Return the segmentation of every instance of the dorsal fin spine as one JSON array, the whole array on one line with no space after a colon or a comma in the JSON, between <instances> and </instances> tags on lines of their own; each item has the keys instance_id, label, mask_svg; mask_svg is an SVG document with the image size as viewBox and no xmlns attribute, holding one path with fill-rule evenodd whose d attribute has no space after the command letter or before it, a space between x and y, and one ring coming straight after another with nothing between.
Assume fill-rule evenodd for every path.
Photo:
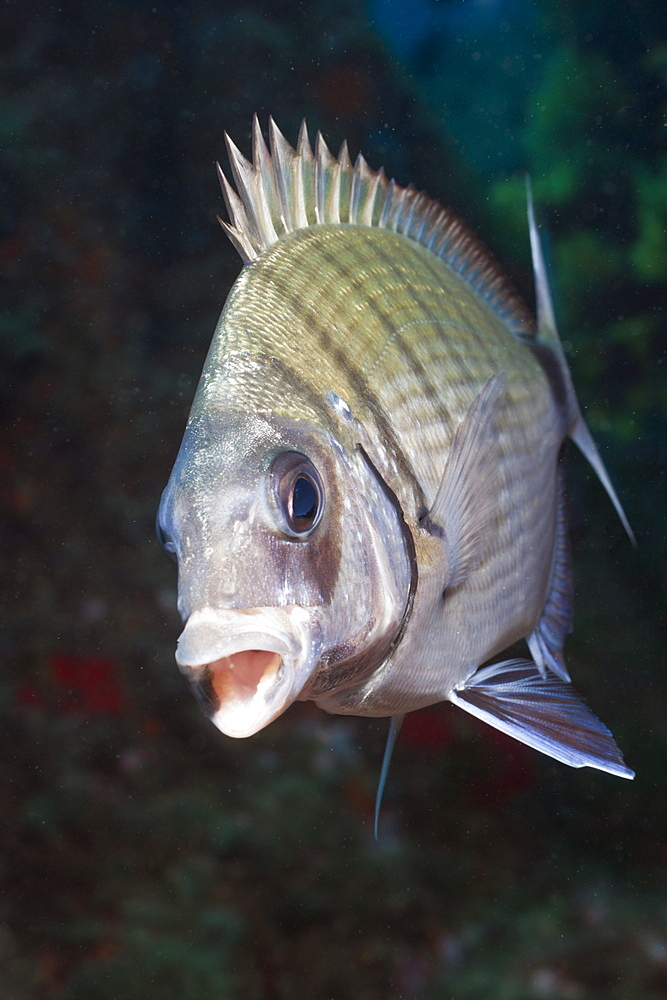
<instances>
[{"instance_id":1,"label":"dorsal fin spine","mask_svg":"<svg viewBox=\"0 0 667 1000\"><path fill-rule=\"evenodd\" d=\"M247 220L250 230L249 235L253 244L258 249L261 245L264 232L269 236L272 226L270 215L260 174L253 166L240 152L228 135L224 136L234 179L244 207Z\"/></svg>"},{"instance_id":2,"label":"dorsal fin spine","mask_svg":"<svg viewBox=\"0 0 667 1000\"><path fill-rule=\"evenodd\" d=\"M275 227L277 222L276 211L278 200L273 173L271 169L271 158L262 134L258 117L254 114L253 121L253 170L258 179L258 184L260 188L265 208L265 220L267 238L277 240L278 236Z\"/></svg>"},{"instance_id":3,"label":"dorsal fin spine","mask_svg":"<svg viewBox=\"0 0 667 1000\"><path fill-rule=\"evenodd\" d=\"M316 139L315 168L316 203L316 223L339 222L339 200L340 166L329 150L319 130Z\"/></svg>"},{"instance_id":4,"label":"dorsal fin spine","mask_svg":"<svg viewBox=\"0 0 667 1000\"><path fill-rule=\"evenodd\" d=\"M371 225L375 227L380 227L380 222L386 201L389 182L383 169L377 172L378 181Z\"/></svg>"},{"instance_id":5,"label":"dorsal fin spine","mask_svg":"<svg viewBox=\"0 0 667 1000\"><path fill-rule=\"evenodd\" d=\"M220 223L244 261L248 262L255 259L258 255L248 235L249 225L241 200L231 186L218 163L217 168L219 178L229 217L232 221L232 226L219 218Z\"/></svg>"},{"instance_id":6,"label":"dorsal fin spine","mask_svg":"<svg viewBox=\"0 0 667 1000\"><path fill-rule=\"evenodd\" d=\"M414 239L422 245L425 245L424 236L428 229L429 218L432 205L432 201L425 195L421 194L417 202L418 216L415 221L415 228Z\"/></svg>"},{"instance_id":7,"label":"dorsal fin spine","mask_svg":"<svg viewBox=\"0 0 667 1000\"><path fill-rule=\"evenodd\" d=\"M344 223L352 223L355 221L351 216L351 193L353 169L349 154L347 142L346 139L341 146L338 157L338 162L340 167L339 174L339 207L340 221Z\"/></svg>"},{"instance_id":8,"label":"dorsal fin spine","mask_svg":"<svg viewBox=\"0 0 667 1000\"><path fill-rule=\"evenodd\" d=\"M273 177L279 201L281 223L285 234L293 231L296 227L292 218L292 165L291 160L294 152L285 139L272 118L269 118L269 140Z\"/></svg>"},{"instance_id":9,"label":"dorsal fin spine","mask_svg":"<svg viewBox=\"0 0 667 1000\"><path fill-rule=\"evenodd\" d=\"M235 228L218 216L218 221L237 251L245 262L249 262L256 259L257 255L252 247L248 243L243 233Z\"/></svg>"},{"instance_id":10,"label":"dorsal fin spine","mask_svg":"<svg viewBox=\"0 0 667 1000\"><path fill-rule=\"evenodd\" d=\"M384 203L382 207L378 224L380 228L394 229L393 220L396 210L396 206L394 194L397 187L395 180L391 179L388 183L385 193Z\"/></svg>"},{"instance_id":11,"label":"dorsal fin spine","mask_svg":"<svg viewBox=\"0 0 667 1000\"><path fill-rule=\"evenodd\" d=\"M431 205L426 217L424 231L422 237L424 244L428 250L432 251L433 243L437 233L437 223L440 217L439 206L435 205Z\"/></svg>"},{"instance_id":12,"label":"dorsal fin spine","mask_svg":"<svg viewBox=\"0 0 667 1000\"><path fill-rule=\"evenodd\" d=\"M316 200L315 179L315 160L309 139L305 119L301 125L297 146L297 158L301 165L303 200L304 215L306 222L315 215Z\"/></svg>"},{"instance_id":13,"label":"dorsal fin spine","mask_svg":"<svg viewBox=\"0 0 667 1000\"><path fill-rule=\"evenodd\" d=\"M358 225L372 226L376 198L377 198L380 174L370 169L363 156L359 153L353 174L352 194L354 220Z\"/></svg>"},{"instance_id":14,"label":"dorsal fin spine","mask_svg":"<svg viewBox=\"0 0 667 1000\"><path fill-rule=\"evenodd\" d=\"M359 216L359 210L363 186L363 176L362 174L364 162L360 153L351 176L350 193L350 205L349 216L350 222L361 223Z\"/></svg>"},{"instance_id":15,"label":"dorsal fin spine","mask_svg":"<svg viewBox=\"0 0 667 1000\"><path fill-rule=\"evenodd\" d=\"M386 177L384 172L371 169L361 154L352 166L347 145L343 143L337 158L332 155L321 135L317 134L314 154L310 145L305 122L301 126L296 150L289 144L270 117L269 122L269 143L267 148L256 115L252 129L253 161L247 160L229 138L225 137L237 195L220 170L220 179L231 222L223 227L245 262L252 262L268 247L292 231L320 224L353 224L391 230L420 244L451 267L483 297L514 333L529 337L534 335L534 323L528 311L488 252L470 231L450 212L411 185L405 189Z\"/></svg>"}]
</instances>

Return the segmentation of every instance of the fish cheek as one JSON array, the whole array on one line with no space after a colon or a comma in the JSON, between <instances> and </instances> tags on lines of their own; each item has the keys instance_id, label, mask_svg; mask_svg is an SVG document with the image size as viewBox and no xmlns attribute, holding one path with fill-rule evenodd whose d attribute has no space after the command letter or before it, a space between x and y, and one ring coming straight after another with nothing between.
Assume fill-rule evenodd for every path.
<instances>
[{"instance_id":1,"label":"fish cheek","mask_svg":"<svg viewBox=\"0 0 667 1000\"><path fill-rule=\"evenodd\" d=\"M318 671L310 680L302 695L307 695L308 700L315 700L332 691L339 691L354 684L358 684L371 674L386 658L393 648L395 637L393 628L370 641L373 623L371 622L350 641L340 644L325 652L321 658Z\"/></svg>"},{"instance_id":2,"label":"fish cheek","mask_svg":"<svg viewBox=\"0 0 667 1000\"><path fill-rule=\"evenodd\" d=\"M280 541L284 556L284 570L285 589L294 595L295 600L286 603L310 605L318 604L327 605L331 603L339 575L341 554L340 530L335 518L327 518L313 533L310 537L302 541Z\"/></svg>"},{"instance_id":3,"label":"fish cheek","mask_svg":"<svg viewBox=\"0 0 667 1000\"><path fill-rule=\"evenodd\" d=\"M327 606L332 603L340 573L341 561L344 506L341 502L339 471L331 454L309 439L294 442L295 450L309 456L323 483L323 506L321 519L311 533L302 537L288 538L284 536L275 539L280 549L281 573L285 598L284 603L308 606Z\"/></svg>"}]
</instances>

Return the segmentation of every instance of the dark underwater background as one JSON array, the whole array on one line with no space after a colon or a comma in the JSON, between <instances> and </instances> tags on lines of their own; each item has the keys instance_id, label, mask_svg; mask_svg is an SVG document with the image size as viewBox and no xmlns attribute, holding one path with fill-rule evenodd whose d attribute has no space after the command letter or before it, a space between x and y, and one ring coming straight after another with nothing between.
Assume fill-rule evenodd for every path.
<instances>
[{"instance_id":1,"label":"dark underwater background","mask_svg":"<svg viewBox=\"0 0 667 1000\"><path fill-rule=\"evenodd\" d=\"M665 670L665 545L667 202L667 18L660 0L398 0L282 2L30 2L0 7L1 535L0 997L4 1000L413 1000L658 1000L667 996L667 680ZM398 744L376 843L371 814L387 724L332 717L300 705L249 741L226 739L203 717L175 666L175 570L154 541L154 520L216 319L241 263L215 220L224 210L213 163L224 156L223 129L248 153L252 112L275 120L293 143L302 117L336 149L344 137L376 167L439 198L477 229L533 303L523 174L530 173L549 261L557 315L582 405L639 540L633 551L601 487L572 448L570 497L576 590L575 629L565 650L575 685L613 732L637 776L633 783L555 763L444 705L408 717Z\"/></svg>"}]
</instances>

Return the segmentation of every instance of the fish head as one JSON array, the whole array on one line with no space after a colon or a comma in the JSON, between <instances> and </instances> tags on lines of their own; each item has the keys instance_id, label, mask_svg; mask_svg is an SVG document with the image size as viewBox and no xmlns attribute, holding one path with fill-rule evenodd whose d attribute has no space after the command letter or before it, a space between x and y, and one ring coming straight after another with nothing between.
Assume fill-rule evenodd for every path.
<instances>
[{"instance_id":1,"label":"fish head","mask_svg":"<svg viewBox=\"0 0 667 1000\"><path fill-rule=\"evenodd\" d=\"M178 607L185 624L175 657L207 713L221 731L232 737L248 737L267 725L296 700L314 697L341 684L350 684L379 657L398 630L410 587L410 566L397 513L357 448L343 445L331 429L277 415L206 406L193 414L158 512L158 533L164 546L179 562Z\"/></svg>"}]
</instances>

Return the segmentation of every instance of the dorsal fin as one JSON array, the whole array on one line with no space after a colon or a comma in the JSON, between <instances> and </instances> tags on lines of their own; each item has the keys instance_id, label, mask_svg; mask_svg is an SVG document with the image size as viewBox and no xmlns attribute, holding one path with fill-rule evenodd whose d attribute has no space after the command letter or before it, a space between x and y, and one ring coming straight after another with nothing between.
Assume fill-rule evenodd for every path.
<instances>
[{"instance_id":1,"label":"dorsal fin","mask_svg":"<svg viewBox=\"0 0 667 1000\"><path fill-rule=\"evenodd\" d=\"M483 297L512 331L525 337L534 335L534 323L530 313L489 251L455 215L413 187L404 188L387 178L383 171L373 171L360 154L353 166L344 142L337 159L332 155L319 132L313 154L304 121L301 127L297 148L291 147L271 118L269 126L270 151L266 148L256 114L253 120L253 162L248 161L229 138L225 135L230 163L238 195L217 166L230 220L220 222L245 263L253 261L268 247L290 232L323 223L345 223L389 229L419 243L449 265Z\"/></svg>"}]
</instances>

